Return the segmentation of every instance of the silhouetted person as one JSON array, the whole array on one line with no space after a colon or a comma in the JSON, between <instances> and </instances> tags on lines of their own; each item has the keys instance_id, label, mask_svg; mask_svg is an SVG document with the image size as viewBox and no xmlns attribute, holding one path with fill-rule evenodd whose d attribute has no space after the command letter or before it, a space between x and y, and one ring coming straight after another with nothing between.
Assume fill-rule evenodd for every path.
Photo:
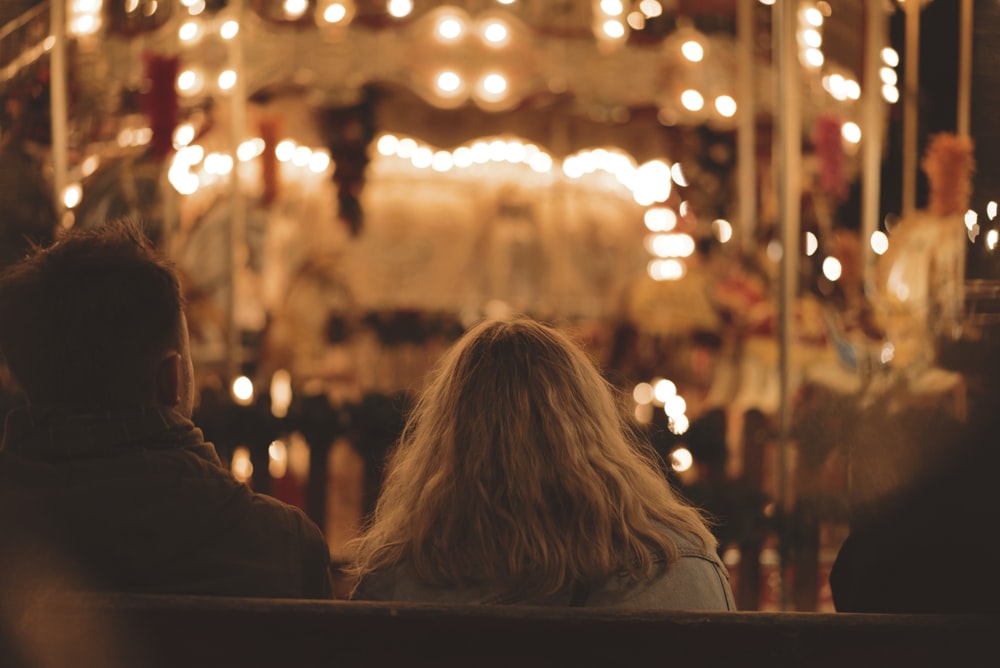
<instances>
[{"instance_id":1,"label":"silhouetted person","mask_svg":"<svg viewBox=\"0 0 1000 668\"><path fill-rule=\"evenodd\" d=\"M194 386L188 333L176 274L132 225L117 222L94 231L72 233L0 273L0 350L29 403L8 415L0 458L0 581L0 591L6 586L56 586L130 592L324 598L332 596L328 548L320 531L301 511L253 491L233 478L191 420Z\"/></svg>"},{"instance_id":2,"label":"silhouetted person","mask_svg":"<svg viewBox=\"0 0 1000 668\"><path fill-rule=\"evenodd\" d=\"M611 389L587 355L562 333L527 318L489 321L471 329L443 358L436 373L409 416L398 447L393 453L371 526L351 545L357 550L353 573L361 578L353 598L458 603L516 603L536 605L723 611L735 608L725 567L717 555L717 543L698 510L679 499L654 462L650 449L635 441Z\"/></svg>"}]
</instances>

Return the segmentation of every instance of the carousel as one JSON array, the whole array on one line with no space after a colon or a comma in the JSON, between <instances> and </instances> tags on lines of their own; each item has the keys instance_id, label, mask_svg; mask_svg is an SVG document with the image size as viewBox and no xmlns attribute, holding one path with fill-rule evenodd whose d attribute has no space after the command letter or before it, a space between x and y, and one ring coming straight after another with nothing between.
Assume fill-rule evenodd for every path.
<instances>
[{"instance_id":1,"label":"carousel","mask_svg":"<svg viewBox=\"0 0 1000 668\"><path fill-rule=\"evenodd\" d=\"M45 162L59 230L95 226L123 216L135 218L182 272L201 398L198 421L241 480L301 506L324 527L336 560L377 496L381 462L426 371L466 327L487 316L518 312L557 324L587 344L663 457L666 475L722 519L719 530L740 609L833 610L825 574L849 525L852 506L874 503L906 474L866 476L856 463L890 455L858 451L856 420L932 409L958 421L965 415L965 378L939 363L940 340L962 336L966 254L970 245L996 246L996 231L979 236L978 213L968 208L974 154L968 126L969 61L960 54L958 127L917 152L916 61L904 64L888 38L890 13L906 13L907 59L916 57L921 4L851 0L563 0L76 0L39 3L0 31L0 80L9 122L43 86L51 116L51 146ZM880 168L892 110L902 110L904 206L890 222L880 215ZM916 209L913 180L922 169L932 189L927 208ZM962 31L971 31L971 2L963 0Z\"/></svg>"}]
</instances>

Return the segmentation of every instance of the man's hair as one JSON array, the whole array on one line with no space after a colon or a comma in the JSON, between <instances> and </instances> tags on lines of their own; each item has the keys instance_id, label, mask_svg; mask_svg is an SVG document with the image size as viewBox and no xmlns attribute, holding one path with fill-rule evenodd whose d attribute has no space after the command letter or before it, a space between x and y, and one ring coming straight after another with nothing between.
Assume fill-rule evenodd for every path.
<instances>
[{"instance_id":1,"label":"man's hair","mask_svg":"<svg viewBox=\"0 0 1000 668\"><path fill-rule=\"evenodd\" d=\"M161 353L178 342L183 304L177 276L171 265L158 255L133 222L115 221L95 230L72 231L48 248L36 247L28 257L0 272L0 354L31 404L80 404L118 407L145 403L152 379L152 371Z\"/></svg>"},{"instance_id":2,"label":"man's hair","mask_svg":"<svg viewBox=\"0 0 1000 668\"><path fill-rule=\"evenodd\" d=\"M504 593L525 597L561 590L574 581L595 583L620 574L644 580L680 555L666 529L676 530L714 549L716 542L701 514L678 497L655 464L649 447L636 441L613 390L584 351L559 331L526 318L486 322L470 330L443 358L417 402L389 464L386 481L369 529L350 546L357 551L353 573L361 577L406 562L423 582L445 586L488 585Z\"/></svg>"}]
</instances>

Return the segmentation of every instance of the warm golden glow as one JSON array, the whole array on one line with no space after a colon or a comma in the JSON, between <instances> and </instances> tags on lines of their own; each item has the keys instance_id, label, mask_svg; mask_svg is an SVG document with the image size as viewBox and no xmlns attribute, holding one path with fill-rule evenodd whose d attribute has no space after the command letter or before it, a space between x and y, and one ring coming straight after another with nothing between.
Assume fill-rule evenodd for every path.
<instances>
[{"instance_id":1,"label":"warm golden glow","mask_svg":"<svg viewBox=\"0 0 1000 668\"><path fill-rule=\"evenodd\" d=\"M402 18L408 16L413 10L413 0L390 0L387 4L387 10L390 15L396 18Z\"/></svg>"},{"instance_id":2,"label":"warm golden glow","mask_svg":"<svg viewBox=\"0 0 1000 668\"><path fill-rule=\"evenodd\" d=\"M670 452L670 465L673 470L679 472L684 472L690 469L693 464L693 456L687 448L680 447Z\"/></svg>"},{"instance_id":3,"label":"warm golden glow","mask_svg":"<svg viewBox=\"0 0 1000 668\"><path fill-rule=\"evenodd\" d=\"M218 81L218 85L221 90L226 91L231 89L236 85L237 75L234 70L225 70L219 74Z\"/></svg>"},{"instance_id":4,"label":"warm golden glow","mask_svg":"<svg viewBox=\"0 0 1000 668\"><path fill-rule=\"evenodd\" d=\"M842 131L841 131L843 139L850 143L855 144L859 143L861 139L861 129L855 122L845 122L842 126Z\"/></svg>"},{"instance_id":5,"label":"warm golden glow","mask_svg":"<svg viewBox=\"0 0 1000 668\"><path fill-rule=\"evenodd\" d=\"M806 240L806 246L805 251L806 255L810 257L815 254L818 249L818 240L815 234L811 231L807 231L805 236Z\"/></svg>"},{"instance_id":6,"label":"warm golden glow","mask_svg":"<svg viewBox=\"0 0 1000 668\"><path fill-rule=\"evenodd\" d=\"M825 277L831 281L836 281L841 277L842 271L841 263L835 258L831 256L825 258L822 265L822 270Z\"/></svg>"},{"instance_id":7,"label":"warm golden glow","mask_svg":"<svg viewBox=\"0 0 1000 668\"><path fill-rule=\"evenodd\" d=\"M248 482L251 478L254 470L251 460L249 448L243 446L239 446L234 450L231 462L231 470L233 475L239 482L244 483Z\"/></svg>"},{"instance_id":8,"label":"warm golden glow","mask_svg":"<svg viewBox=\"0 0 1000 668\"><path fill-rule=\"evenodd\" d=\"M641 382L636 385L633 390L633 399L638 404L648 404L653 400L654 392L653 387L649 383Z\"/></svg>"},{"instance_id":9,"label":"warm golden glow","mask_svg":"<svg viewBox=\"0 0 1000 668\"><path fill-rule=\"evenodd\" d=\"M272 376L270 388L271 409L272 415L278 418L283 418L287 416L288 410L292 400L291 375L286 369L277 369Z\"/></svg>"},{"instance_id":10,"label":"warm golden glow","mask_svg":"<svg viewBox=\"0 0 1000 668\"><path fill-rule=\"evenodd\" d=\"M62 194L62 201L65 207L69 209L75 208L82 201L82 186L78 183L72 183L65 187Z\"/></svg>"},{"instance_id":11,"label":"warm golden glow","mask_svg":"<svg viewBox=\"0 0 1000 668\"><path fill-rule=\"evenodd\" d=\"M883 255L889 248L889 240L887 235L880 230L877 230L872 233L870 241L871 247L874 252L879 255Z\"/></svg>"},{"instance_id":12,"label":"warm golden glow","mask_svg":"<svg viewBox=\"0 0 1000 668\"><path fill-rule=\"evenodd\" d=\"M733 235L733 229L731 223L724 219L715 219L712 224L715 235L719 242L724 244L731 240Z\"/></svg>"},{"instance_id":13,"label":"warm golden glow","mask_svg":"<svg viewBox=\"0 0 1000 668\"><path fill-rule=\"evenodd\" d=\"M725 95L716 97L715 102L715 106L720 115L728 118L734 116L737 110L737 106L735 101L731 96Z\"/></svg>"},{"instance_id":14,"label":"warm golden glow","mask_svg":"<svg viewBox=\"0 0 1000 668\"><path fill-rule=\"evenodd\" d=\"M232 394L236 403L244 406L248 405L253 401L254 393L254 387L252 381L246 376L239 376L233 381L232 388Z\"/></svg>"},{"instance_id":15,"label":"warm golden glow","mask_svg":"<svg viewBox=\"0 0 1000 668\"><path fill-rule=\"evenodd\" d=\"M239 23L235 20L227 20L220 26L220 36L225 40L229 40L235 37L239 31Z\"/></svg>"},{"instance_id":16,"label":"warm golden glow","mask_svg":"<svg viewBox=\"0 0 1000 668\"><path fill-rule=\"evenodd\" d=\"M704 99L700 92L693 89L687 89L681 93L681 102L685 109L692 111L700 111L704 105Z\"/></svg>"},{"instance_id":17,"label":"warm golden glow","mask_svg":"<svg viewBox=\"0 0 1000 668\"><path fill-rule=\"evenodd\" d=\"M704 56L704 49L701 43L695 40L687 40L681 46L681 51L683 56L690 62L701 62Z\"/></svg>"}]
</instances>

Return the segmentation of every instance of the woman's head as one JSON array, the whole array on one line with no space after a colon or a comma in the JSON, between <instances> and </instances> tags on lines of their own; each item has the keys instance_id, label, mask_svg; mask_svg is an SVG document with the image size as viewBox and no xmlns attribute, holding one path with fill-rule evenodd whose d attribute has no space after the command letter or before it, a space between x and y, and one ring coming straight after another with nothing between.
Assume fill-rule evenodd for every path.
<instances>
[{"instance_id":1,"label":"woman's head","mask_svg":"<svg viewBox=\"0 0 1000 668\"><path fill-rule=\"evenodd\" d=\"M713 540L696 511L678 501L650 457L630 438L615 394L583 350L558 331L527 318L487 321L470 330L444 357L416 405L392 459L372 527L357 544L360 575L406 561L424 581L443 584L491 583L510 591L556 591L572 580L595 581L616 573L649 574L658 560L670 560L676 553L661 524L695 534L709 543Z\"/></svg>"}]
</instances>

